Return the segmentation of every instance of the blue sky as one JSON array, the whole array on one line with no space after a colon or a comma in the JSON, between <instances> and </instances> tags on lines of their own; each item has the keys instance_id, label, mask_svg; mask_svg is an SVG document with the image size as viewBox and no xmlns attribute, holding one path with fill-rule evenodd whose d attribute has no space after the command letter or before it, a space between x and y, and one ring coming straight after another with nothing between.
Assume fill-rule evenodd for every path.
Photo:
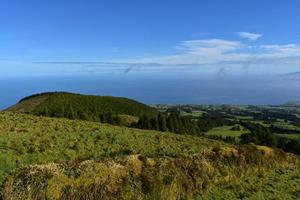
<instances>
[{"instance_id":1,"label":"blue sky","mask_svg":"<svg viewBox=\"0 0 300 200\"><path fill-rule=\"evenodd\" d=\"M105 1L97 0L0 0L0 76L25 75L95 74L100 73L136 73L136 74L181 72L188 73L227 73L280 74L300 71L300 2L296 0L279 0L275 1L267 0L230 0L226 1L216 0L131 0L125 1L109 0Z\"/></svg>"}]
</instances>

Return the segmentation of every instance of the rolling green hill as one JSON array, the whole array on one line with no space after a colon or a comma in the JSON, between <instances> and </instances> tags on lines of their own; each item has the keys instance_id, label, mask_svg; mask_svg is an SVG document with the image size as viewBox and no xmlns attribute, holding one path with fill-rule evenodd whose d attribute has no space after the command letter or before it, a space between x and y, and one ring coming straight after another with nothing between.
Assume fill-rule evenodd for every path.
<instances>
[{"instance_id":1,"label":"rolling green hill","mask_svg":"<svg viewBox=\"0 0 300 200\"><path fill-rule=\"evenodd\" d=\"M248 145L236 146L204 138L185 135L180 135L164 132L142 130L85 121L51 118L3 111L0 115L0 167L1 199L92 199L199 199L300 199L300 172L299 157L279 150L262 146Z\"/></svg>"},{"instance_id":2,"label":"rolling green hill","mask_svg":"<svg viewBox=\"0 0 300 200\"><path fill-rule=\"evenodd\" d=\"M75 94L63 92L51 92L49 93L36 94L22 99L19 102L19 103L7 109L7 111L19 112L52 117L63 117L73 119L79 119L91 121L100 121L109 123L113 124L116 116L121 115L126 115L139 117L144 115L151 116L156 116L158 112L153 108L146 105L130 99L117 97L105 96L98 96Z\"/></svg>"}]
</instances>

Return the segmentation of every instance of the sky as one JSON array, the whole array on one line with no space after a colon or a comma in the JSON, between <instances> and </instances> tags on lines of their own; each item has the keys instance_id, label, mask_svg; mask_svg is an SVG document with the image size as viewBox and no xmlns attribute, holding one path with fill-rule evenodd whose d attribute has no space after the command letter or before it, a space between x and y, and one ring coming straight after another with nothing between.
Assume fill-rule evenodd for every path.
<instances>
[{"instance_id":1,"label":"sky","mask_svg":"<svg viewBox=\"0 0 300 200\"><path fill-rule=\"evenodd\" d=\"M0 77L21 76L111 74L163 75L168 76L174 73L180 74L219 75L259 75L270 74L279 75L300 72L300 1L290 0L181 0L72 0L0 0Z\"/></svg>"}]
</instances>

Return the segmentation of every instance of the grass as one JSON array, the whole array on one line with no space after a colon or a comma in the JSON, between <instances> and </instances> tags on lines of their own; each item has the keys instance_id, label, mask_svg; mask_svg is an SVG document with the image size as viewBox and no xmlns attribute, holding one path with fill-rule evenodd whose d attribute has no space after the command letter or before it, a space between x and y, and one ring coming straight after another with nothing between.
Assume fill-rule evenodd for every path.
<instances>
[{"instance_id":1,"label":"grass","mask_svg":"<svg viewBox=\"0 0 300 200\"><path fill-rule=\"evenodd\" d=\"M9 108L8 109L8 110L13 111L25 113L25 112L29 112L33 111L36 107L45 101L48 97L48 95L43 95L45 96L38 96L33 99L29 101L25 101L19 102L20 103L14 105Z\"/></svg>"},{"instance_id":2,"label":"grass","mask_svg":"<svg viewBox=\"0 0 300 200\"><path fill-rule=\"evenodd\" d=\"M275 134L278 136L284 137L292 139L300 139L300 134Z\"/></svg>"},{"instance_id":3,"label":"grass","mask_svg":"<svg viewBox=\"0 0 300 200\"><path fill-rule=\"evenodd\" d=\"M298 199L300 194L299 158L294 155L262 146L249 145L237 146L205 138L127 128L85 121L49 118L8 112L1 112L0 117L0 181L2 185L2 194L0 199L73 199L163 199L167 200L188 199ZM219 131L226 135L231 134L230 127L223 127Z\"/></svg>"},{"instance_id":4,"label":"grass","mask_svg":"<svg viewBox=\"0 0 300 200\"><path fill-rule=\"evenodd\" d=\"M218 136L222 136L226 137L227 136L234 137L238 137L247 131L243 130L243 128L242 126L240 131L234 131L230 129L234 126L221 126L223 127L218 127L214 128L206 133L204 134L209 135Z\"/></svg>"},{"instance_id":5,"label":"grass","mask_svg":"<svg viewBox=\"0 0 300 200\"><path fill-rule=\"evenodd\" d=\"M281 121L273 122L272 124L277 127L284 129L291 130L295 130L299 131L300 129L300 127L294 125L289 122L286 122L282 120Z\"/></svg>"},{"instance_id":6,"label":"grass","mask_svg":"<svg viewBox=\"0 0 300 200\"><path fill-rule=\"evenodd\" d=\"M241 116L235 115L234 117L239 120L251 120L254 118L251 116Z\"/></svg>"},{"instance_id":7,"label":"grass","mask_svg":"<svg viewBox=\"0 0 300 200\"><path fill-rule=\"evenodd\" d=\"M188 155L197 153L201 153L212 146L220 145L222 144L211 140L205 140L198 137L183 136L169 133L165 133L120 127L103 124L84 121L38 117L29 115L6 112L7 113L0 113L0 182L2 182L5 176L16 168L27 166L31 164L42 164L50 162L63 162L76 159L98 159L112 156L134 154L140 154L151 157Z\"/></svg>"},{"instance_id":8,"label":"grass","mask_svg":"<svg viewBox=\"0 0 300 200\"><path fill-rule=\"evenodd\" d=\"M192 111L191 113L185 112L181 112L182 117L183 116L187 116L200 117L205 113L207 112L204 111Z\"/></svg>"},{"instance_id":9,"label":"grass","mask_svg":"<svg viewBox=\"0 0 300 200\"><path fill-rule=\"evenodd\" d=\"M299 164L291 157L267 147L259 147L252 145L237 147L227 147L215 148L202 154L172 158L163 156L154 158L145 157L140 155L131 155L123 157L105 159L98 161L91 160L58 164L53 163L42 165L29 166L10 175L3 186L3 199L68 199L72 200L87 199L164 199L168 200L185 199L280 199L298 199L300 188Z\"/></svg>"},{"instance_id":10,"label":"grass","mask_svg":"<svg viewBox=\"0 0 300 200\"><path fill-rule=\"evenodd\" d=\"M251 172L246 176L242 179L238 180L231 180L231 182L222 186L214 188L214 189L206 192L206 193L197 199L201 200L208 199L206 200L215 199L247 199L251 200L264 199L279 199L292 200L300 198L300 171L296 168L288 168L284 170L279 170L269 171L265 173L258 172L257 177L250 174L254 172ZM230 189L235 188L237 189Z\"/></svg>"}]
</instances>

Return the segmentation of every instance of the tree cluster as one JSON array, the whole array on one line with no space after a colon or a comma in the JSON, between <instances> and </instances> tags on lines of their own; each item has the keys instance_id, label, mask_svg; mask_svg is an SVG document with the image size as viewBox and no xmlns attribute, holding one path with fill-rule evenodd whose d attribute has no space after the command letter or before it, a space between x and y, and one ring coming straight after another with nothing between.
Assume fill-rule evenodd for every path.
<instances>
[{"instance_id":1,"label":"tree cluster","mask_svg":"<svg viewBox=\"0 0 300 200\"><path fill-rule=\"evenodd\" d=\"M147 129L163 131L167 131L180 134L197 135L203 135L203 133L215 127L226 125L228 125L232 122L230 122L221 118L208 118L202 117L195 119L191 116L182 116L177 112L173 112L169 113L159 113L156 117L150 118L146 116L141 117L137 123L133 123L132 126L138 128L143 129Z\"/></svg>"},{"instance_id":2,"label":"tree cluster","mask_svg":"<svg viewBox=\"0 0 300 200\"><path fill-rule=\"evenodd\" d=\"M35 95L24 99L22 101L28 100L37 96L48 95L47 99L35 108L31 113L32 114L45 116L52 117L62 117L72 119L78 119L82 120L103 122L108 123L117 124L117 116L122 114L135 116L139 117L144 115L149 116L156 116L158 112L157 110L148 106L127 98L120 98L105 96L99 96L83 95L67 93L47 93L43 94Z\"/></svg>"},{"instance_id":3,"label":"tree cluster","mask_svg":"<svg viewBox=\"0 0 300 200\"><path fill-rule=\"evenodd\" d=\"M243 144L255 143L254 144L267 146L280 148L288 152L297 153L295 154L300 154L300 140L298 139L291 139L284 137L279 137L273 134L272 133L270 128L262 126L263 125L251 123L250 122L246 123L244 122L242 125L247 128L250 132L251 133L245 133L240 136L240 142Z\"/></svg>"}]
</instances>

